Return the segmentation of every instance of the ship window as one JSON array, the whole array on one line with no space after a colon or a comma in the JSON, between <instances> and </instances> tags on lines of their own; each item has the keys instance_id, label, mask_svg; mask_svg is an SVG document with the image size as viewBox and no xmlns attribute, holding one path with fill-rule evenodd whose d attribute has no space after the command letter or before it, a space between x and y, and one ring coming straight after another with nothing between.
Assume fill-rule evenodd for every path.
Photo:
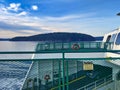
<instances>
[{"instance_id":1,"label":"ship window","mask_svg":"<svg viewBox=\"0 0 120 90\"><path fill-rule=\"evenodd\" d=\"M120 45L120 33L119 33L116 40L116 45Z\"/></svg>"},{"instance_id":2,"label":"ship window","mask_svg":"<svg viewBox=\"0 0 120 90\"><path fill-rule=\"evenodd\" d=\"M106 42L110 42L111 36L110 34L107 38Z\"/></svg>"},{"instance_id":3,"label":"ship window","mask_svg":"<svg viewBox=\"0 0 120 90\"><path fill-rule=\"evenodd\" d=\"M113 34L110 40L110 42L114 42L117 34Z\"/></svg>"}]
</instances>

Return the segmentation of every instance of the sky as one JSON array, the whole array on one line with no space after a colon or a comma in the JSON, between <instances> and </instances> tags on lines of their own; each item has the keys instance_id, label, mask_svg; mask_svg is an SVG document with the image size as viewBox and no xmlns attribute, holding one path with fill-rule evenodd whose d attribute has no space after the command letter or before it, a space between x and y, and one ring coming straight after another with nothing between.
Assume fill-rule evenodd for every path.
<instances>
[{"instance_id":1,"label":"sky","mask_svg":"<svg viewBox=\"0 0 120 90\"><path fill-rule=\"evenodd\" d=\"M120 12L120 0L0 0L0 38L10 38L18 36L27 36L39 34L55 32L72 32L83 33L88 34L94 36L102 36L107 33L111 31L112 31L120 26L120 16L115 15L119 12Z\"/></svg>"}]
</instances>

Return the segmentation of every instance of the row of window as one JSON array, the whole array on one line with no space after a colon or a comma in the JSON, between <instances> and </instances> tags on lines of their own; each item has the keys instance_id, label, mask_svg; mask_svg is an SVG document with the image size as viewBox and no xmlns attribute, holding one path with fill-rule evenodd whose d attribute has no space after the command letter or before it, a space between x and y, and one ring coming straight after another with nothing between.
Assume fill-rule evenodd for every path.
<instances>
[{"instance_id":1,"label":"row of window","mask_svg":"<svg viewBox=\"0 0 120 90\"><path fill-rule=\"evenodd\" d=\"M120 45L120 34L119 32L117 39L116 40L116 44L119 45Z\"/></svg>"},{"instance_id":2,"label":"row of window","mask_svg":"<svg viewBox=\"0 0 120 90\"><path fill-rule=\"evenodd\" d=\"M110 35L108 36L106 42L114 42L115 41L115 37L116 39L116 40L115 44L118 45L120 45L120 32L118 35L116 34L111 35L113 36ZM118 37L116 38L116 37L116 35Z\"/></svg>"}]
</instances>

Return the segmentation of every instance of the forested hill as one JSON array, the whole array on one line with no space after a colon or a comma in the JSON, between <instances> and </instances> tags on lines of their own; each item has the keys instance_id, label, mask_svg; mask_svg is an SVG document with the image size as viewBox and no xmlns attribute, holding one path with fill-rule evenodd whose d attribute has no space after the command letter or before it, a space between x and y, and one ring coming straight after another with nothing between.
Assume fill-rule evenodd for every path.
<instances>
[{"instance_id":1,"label":"forested hill","mask_svg":"<svg viewBox=\"0 0 120 90\"><path fill-rule=\"evenodd\" d=\"M24 37L15 37L9 40L12 41L47 41L62 42L77 41L95 41L95 38L93 36L85 34L79 33L69 33L57 32L59 33L54 33L40 34L32 36Z\"/></svg>"},{"instance_id":2,"label":"forested hill","mask_svg":"<svg viewBox=\"0 0 120 90\"><path fill-rule=\"evenodd\" d=\"M102 36L98 36L100 37L95 37L96 41L102 41L104 37Z\"/></svg>"}]
</instances>

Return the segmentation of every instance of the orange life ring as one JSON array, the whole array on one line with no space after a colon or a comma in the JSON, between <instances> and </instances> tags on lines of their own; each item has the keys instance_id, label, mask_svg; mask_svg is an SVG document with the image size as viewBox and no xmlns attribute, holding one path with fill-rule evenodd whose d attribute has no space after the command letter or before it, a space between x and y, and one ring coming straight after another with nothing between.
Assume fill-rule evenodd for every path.
<instances>
[{"instance_id":1,"label":"orange life ring","mask_svg":"<svg viewBox=\"0 0 120 90\"><path fill-rule=\"evenodd\" d=\"M80 48L79 44L76 43L72 45L72 49L76 50L80 49Z\"/></svg>"},{"instance_id":2,"label":"orange life ring","mask_svg":"<svg viewBox=\"0 0 120 90\"><path fill-rule=\"evenodd\" d=\"M49 75L45 75L44 79L47 80L51 79L50 78L50 76Z\"/></svg>"}]
</instances>

